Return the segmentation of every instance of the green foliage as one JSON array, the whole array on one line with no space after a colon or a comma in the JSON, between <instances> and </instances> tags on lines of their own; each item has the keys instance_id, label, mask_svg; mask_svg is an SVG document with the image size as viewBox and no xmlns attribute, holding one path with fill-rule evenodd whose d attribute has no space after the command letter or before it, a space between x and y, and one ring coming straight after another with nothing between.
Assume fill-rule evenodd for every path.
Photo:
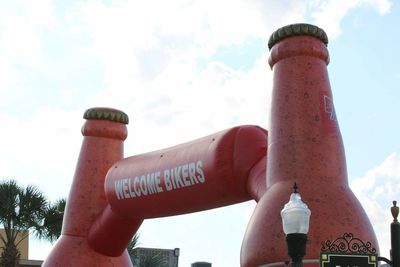
<instances>
[{"instance_id":1,"label":"green foliage","mask_svg":"<svg viewBox=\"0 0 400 267\"><path fill-rule=\"evenodd\" d=\"M61 234L63 217L66 204L66 199L59 199L53 204L48 204L47 208L44 214L44 219L42 227L36 232L37 237L53 242L56 241Z\"/></svg>"},{"instance_id":2,"label":"green foliage","mask_svg":"<svg viewBox=\"0 0 400 267\"><path fill-rule=\"evenodd\" d=\"M60 200L53 205L49 204L42 192L35 187L30 185L25 188L20 186L13 180L9 180L0 182L0 224L4 229L5 235L0 235L0 239L3 245L0 249L2 250L0 263L5 267L14 267L20 256L20 253L17 248L20 243L29 236L29 231L35 232L38 237L52 241L58 237L61 231L62 217L65 206L65 200Z\"/></svg>"},{"instance_id":3,"label":"green foliage","mask_svg":"<svg viewBox=\"0 0 400 267\"><path fill-rule=\"evenodd\" d=\"M139 243L139 235L140 234L136 233L128 244L127 249L127 251L128 253L131 258L131 260L134 254L134 250L137 246Z\"/></svg>"}]
</instances>

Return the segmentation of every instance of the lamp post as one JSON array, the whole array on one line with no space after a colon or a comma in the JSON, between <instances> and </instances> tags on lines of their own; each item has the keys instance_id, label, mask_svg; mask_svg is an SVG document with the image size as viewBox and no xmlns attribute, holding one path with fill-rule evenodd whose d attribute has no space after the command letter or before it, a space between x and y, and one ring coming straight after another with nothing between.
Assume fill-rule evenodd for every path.
<instances>
[{"instance_id":1,"label":"lamp post","mask_svg":"<svg viewBox=\"0 0 400 267\"><path fill-rule=\"evenodd\" d=\"M399 207L396 206L397 202L398 201L393 201L393 207L391 207L391 212L394 219L392 223L391 224L391 239L392 267L400 267L400 224L397 218L399 214Z\"/></svg>"},{"instance_id":2,"label":"lamp post","mask_svg":"<svg viewBox=\"0 0 400 267\"><path fill-rule=\"evenodd\" d=\"M396 207L397 201L393 201L393 205L391 208L391 212L393 217L393 221L391 224L391 256L391 260L388 259L384 257L378 257L378 261L383 261L385 262L392 267L400 267L400 224L397 218L399 214L399 208L397 205Z\"/></svg>"},{"instance_id":3,"label":"lamp post","mask_svg":"<svg viewBox=\"0 0 400 267\"><path fill-rule=\"evenodd\" d=\"M302 267L303 265L302 260L306 253L307 234L309 229L309 221L311 213L306 204L302 202L301 197L297 190L298 190L297 184L295 183L293 188L294 192L291 194L289 202L285 204L284 208L281 211L282 222L283 226L283 230L286 235L286 239L288 248L288 254L292 260L292 267Z\"/></svg>"}]
</instances>

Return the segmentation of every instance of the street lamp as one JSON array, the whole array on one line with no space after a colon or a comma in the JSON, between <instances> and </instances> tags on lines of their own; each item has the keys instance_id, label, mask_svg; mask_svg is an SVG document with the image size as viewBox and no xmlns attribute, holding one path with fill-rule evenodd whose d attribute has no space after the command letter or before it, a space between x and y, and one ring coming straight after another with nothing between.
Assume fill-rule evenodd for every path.
<instances>
[{"instance_id":1,"label":"street lamp","mask_svg":"<svg viewBox=\"0 0 400 267\"><path fill-rule=\"evenodd\" d=\"M288 249L288 254L291 258L293 267L303 267L302 259L306 253L307 234L309 229L309 221L311 213L306 204L301 201L301 197L297 190L298 190L297 184L295 183L293 188L294 192L291 194L289 202L285 204L284 208L281 210L281 214L284 233L286 234L286 238Z\"/></svg>"},{"instance_id":2,"label":"street lamp","mask_svg":"<svg viewBox=\"0 0 400 267\"><path fill-rule=\"evenodd\" d=\"M396 207L397 201L393 201L393 205L391 208L391 212L393 217L393 221L391 224L391 260L387 259L388 258L378 256L378 261L383 261L385 262L392 267L400 267L400 224L397 218L399 214L399 208L397 205Z\"/></svg>"}]
</instances>

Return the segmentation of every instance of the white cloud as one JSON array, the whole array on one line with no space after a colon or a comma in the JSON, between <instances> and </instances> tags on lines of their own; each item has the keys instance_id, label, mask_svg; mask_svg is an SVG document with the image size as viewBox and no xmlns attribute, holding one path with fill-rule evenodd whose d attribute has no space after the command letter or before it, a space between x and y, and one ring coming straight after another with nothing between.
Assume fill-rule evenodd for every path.
<instances>
[{"instance_id":1,"label":"white cloud","mask_svg":"<svg viewBox=\"0 0 400 267\"><path fill-rule=\"evenodd\" d=\"M215 53L217 49L232 45L242 46L248 38L261 38L267 43L268 34L283 24L303 21L305 10L305 1L287 2L288 3L257 1L249 2L236 0L232 1L186 1L176 0L167 2L153 1L115 1L109 4L93 1L80 3L69 16L74 28L90 37L91 41L90 49L96 56L102 60L105 70L107 85L115 90L130 77L139 80L154 72L150 77L154 78L164 70L173 61L181 61L190 64L194 61L206 60Z\"/></svg>"},{"instance_id":2,"label":"white cloud","mask_svg":"<svg viewBox=\"0 0 400 267\"><path fill-rule=\"evenodd\" d=\"M15 102L21 99L26 89L19 85L24 78L24 74L20 68L25 68L37 71L43 68L44 64L43 59L43 41L40 35L44 32L55 28L55 22L52 1L42 0L44 1L15 1L11 2L5 1L0 1L0 72L3 76L0 80L0 106L10 106L10 102ZM20 90L16 93L15 87Z\"/></svg>"},{"instance_id":3,"label":"white cloud","mask_svg":"<svg viewBox=\"0 0 400 267\"><path fill-rule=\"evenodd\" d=\"M264 28L260 12L253 6L241 1L176 1L159 1L116 1L109 5L94 1L82 3L77 7L79 11L73 17L78 30L87 34L91 38L92 44L91 50L101 59L105 69L106 80L108 87L117 90L123 84L131 79L142 79L149 76L149 72L161 72L171 61L178 58L184 61L191 61L210 56L220 47L234 43L242 44L247 37L254 36L260 37L265 35ZM159 73L155 73L149 77L154 77ZM221 10L225 11L221 17Z\"/></svg>"},{"instance_id":4,"label":"white cloud","mask_svg":"<svg viewBox=\"0 0 400 267\"><path fill-rule=\"evenodd\" d=\"M0 5L0 52L2 56L2 61L4 61L4 57L13 62L9 62L10 66L16 63L22 64L26 64L33 67L38 67L40 66L43 53L42 46L41 33L46 30L54 29L56 24L52 1L47 0L33 2L29 1L25 1L1 2Z\"/></svg>"},{"instance_id":5,"label":"white cloud","mask_svg":"<svg viewBox=\"0 0 400 267\"><path fill-rule=\"evenodd\" d=\"M8 14L4 15L0 13L0 23L2 26L0 29L0 57L2 58L0 68L8 76L4 76L5 80L1 78L0 85L0 92L9 88L16 83L19 73L16 68L18 63L19 64L31 67L38 67L42 56L40 39L35 31L34 27L26 21L22 20L18 17L12 14Z\"/></svg>"},{"instance_id":6,"label":"white cloud","mask_svg":"<svg viewBox=\"0 0 400 267\"><path fill-rule=\"evenodd\" d=\"M128 153L148 151L170 146L204 136L234 126L244 124L256 124L266 128L269 93L270 89L267 85L270 81L271 75L265 66L266 58L262 56L252 69L245 71L236 71L219 62L211 62L201 71L197 73L193 70L188 70L188 66L177 63L172 64L154 82L147 90L139 95L140 101L134 101L132 108L126 106L125 110L129 110L132 121L128 128L132 129L126 142Z\"/></svg>"},{"instance_id":7,"label":"white cloud","mask_svg":"<svg viewBox=\"0 0 400 267\"><path fill-rule=\"evenodd\" d=\"M400 153L392 153L379 165L367 171L365 175L354 180L350 185L353 191L361 203L370 219L373 226L379 242L381 255L385 256L389 259L390 239L390 224L393 220L390 210L393 200L400 201Z\"/></svg>"},{"instance_id":8,"label":"white cloud","mask_svg":"<svg viewBox=\"0 0 400 267\"><path fill-rule=\"evenodd\" d=\"M79 131L82 122L78 119L83 115L72 112L67 112L60 110L42 109L35 113L29 121L20 120L4 115L0 115L0 124L8 126L2 132L0 143L3 153L0 154L0 162L7 163L2 171L1 178L15 179L23 185L33 184L43 191L50 200L55 200L62 197L67 197L69 188L75 167L76 159L78 155L81 139L81 135Z\"/></svg>"},{"instance_id":9,"label":"white cloud","mask_svg":"<svg viewBox=\"0 0 400 267\"><path fill-rule=\"evenodd\" d=\"M392 4L390 0L324 0L316 0L310 2L310 6L312 11L311 16L313 19L315 24L322 28L326 31L329 36L335 38L341 34L341 22L348 12L358 7L371 7L378 11L379 15L384 15L389 12Z\"/></svg>"}]
</instances>

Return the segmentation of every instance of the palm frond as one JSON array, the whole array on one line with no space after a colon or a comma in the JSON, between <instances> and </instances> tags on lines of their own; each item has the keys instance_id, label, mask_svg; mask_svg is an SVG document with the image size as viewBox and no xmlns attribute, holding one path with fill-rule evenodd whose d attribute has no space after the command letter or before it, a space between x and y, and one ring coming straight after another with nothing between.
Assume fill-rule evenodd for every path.
<instances>
[{"instance_id":1,"label":"palm frond","mask_svg":"<svg viewBox=\"0 0 400 267\"><path fill-rule=\"evenodd\" d=\"M44 213L44 218L42 226L36 231L36 235L40 238L45 239L51 242L55 241L61 234L63 217L66 204L66 198L57 200L54 204L49 203Z\"/></svg>"},{"instance_id":2,"label":"palm frond","mask_svg":"<svg viewBox=\"0 0 400 267\"><path fill-rule=\"evenodd\" d=\"M0 182L0 225L3 226L5 234L0 236L0 239L3 244L2 257L0 261L4 266L4 261L13 262L19 254L18 245L29 236L30 230L36 233L37 236L51 241L56 239L60 234L66 200L62 199L51 205L46 199L43 193L37 188L31 185L24 187L19 186L15 180L4 180Z\"/></svg>"}]
</instances>

